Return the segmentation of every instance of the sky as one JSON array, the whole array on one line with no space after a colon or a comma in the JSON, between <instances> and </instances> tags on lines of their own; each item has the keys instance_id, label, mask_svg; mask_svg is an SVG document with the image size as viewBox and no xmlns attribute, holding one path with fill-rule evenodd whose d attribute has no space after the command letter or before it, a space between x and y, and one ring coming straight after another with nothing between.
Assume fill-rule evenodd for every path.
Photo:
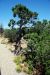
<instances>
[{"instance_id":1,"label":"sky","mask_svg":"<svg viewBox=\"0 0 50 75\"><path fill-rule=\"evenodd\" d=\"M8 26L9 20L13 18L14 18L13 15L12 11L12 7L13 7L17 4L21 4L25 6L29 9L34 12L36 12L40 15L38 15L38 20L42 20L45 19L50 20L50 0L0 0L0 24L2 24L4 28L7 28Z\"/></svg>"}]
</instances>

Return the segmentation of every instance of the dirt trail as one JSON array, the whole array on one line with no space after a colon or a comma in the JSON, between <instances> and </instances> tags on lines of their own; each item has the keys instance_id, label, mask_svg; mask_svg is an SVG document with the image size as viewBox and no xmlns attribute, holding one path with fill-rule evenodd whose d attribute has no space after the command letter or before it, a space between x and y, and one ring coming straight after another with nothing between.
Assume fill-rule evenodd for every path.
<instances>
[{"instance_id":1,"label":"dirt trail","mask_svg":"<svg viewBox=\"0 0 50 75\"><path fill-rule=\"evenodd\" d=\"M10 52L11 51L7 49L4 44L0 44L0 65L1 71L1 75L25 75L25 73L21 72L23 73L17 73L15 69L16 67L15 63L13 61L14 55Z\"/></svg>"}]
</instances>

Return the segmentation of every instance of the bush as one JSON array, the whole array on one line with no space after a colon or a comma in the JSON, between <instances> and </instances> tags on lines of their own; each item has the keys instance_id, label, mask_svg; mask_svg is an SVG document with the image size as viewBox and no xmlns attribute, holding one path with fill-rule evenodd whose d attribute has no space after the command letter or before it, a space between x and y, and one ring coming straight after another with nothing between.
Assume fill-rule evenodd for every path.
<instances>
[{"instance_id":1,"label":"bush","mask_svg":"<svg viewBox=\"0 0 50 75\"><path fill-rule=\"evenodd\" d=\"M2 37L4 30L4 29L2 25L0 25L0 34Z\"/></svg>"},{"instance_id":2,"label":"bush","mask_svg":"<svg viewBox=\"0 0 50 75\"><path fill-rule=\"evenodd\" d=\"M21 68L20 65L17 65L16 71L19 72L21 72Z\"/></svg>"},{"instance_id":3,"label":"bush","mask_svg":"<svg viewBox=\"0 0 50 75\"><path fill-rule=\"evenodd\" d=\"M25 56L21 55L19 55L15 57L14 61L16 64L16 70L19 72L23 71L24 72L28 74L31 74L32 72L32 68L31 70L32 66L31 68L30 64L28 64L28 63L23 60L25 60Z\"/></svg>"},{"instance_id":4,"label":"bush","mask_svg":"<svg viewBox=\"0 0 50 75\"><path fill-rule=\"evenodd\" d=\"M36 70L37 65L38 66L40 70L40 68L39 66L43 66L41 68L43 67L43 69L41 73L43 74L41 75L43 75L44 72L44 75L50 75L50 66L49 68L50 62L50 25L49 25L46 27L45 28L42 33L43 34L39 35L37 33L33 33L29 34L31 33L25 35L24 37L28 42L28 48L26 52L27 57L26 55L27 63L31 65L29 68L32 68L33 70L32 65ZM37 70L38 70L38 69L37 68Z\"/></svg>"},{"instance_id":5,"label":"bush","mask_svg":"<svg viewBox=\"0 0 50 75\"><path fill-rule=\"evenodd\" d=\"M17 65L21 63L22 63L22 61L26 58L22 55L19 55L15 57L14 61L16 64Z\"/></svg>"},{"instance_id":6,"label":"bush","mask_svg":"<svg viewBox=\"0 0 50 75\"><path fill-rule=\"evenodd\" d=\"M4 32L4 37L9 39L10 42L14 42L15 40L17 30L15 29L10 29L12 30L8 29L5 29Z\"/></svg>"}]
</instances>

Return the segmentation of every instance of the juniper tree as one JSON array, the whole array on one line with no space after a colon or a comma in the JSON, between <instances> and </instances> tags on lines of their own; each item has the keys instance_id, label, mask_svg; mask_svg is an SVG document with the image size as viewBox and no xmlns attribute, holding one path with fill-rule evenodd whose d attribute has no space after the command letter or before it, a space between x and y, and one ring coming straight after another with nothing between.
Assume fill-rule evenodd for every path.
<instances>
[{"instance_id":1,"label":"juniper tree","mask_svg":"<svg viewBox=\"0 0 50 75\"><path fill-rule=\"evenodd\" d=\"M35 12L30 11L28 8L20 4L17 5L12 8L13 15L14 17L18 17L19 20L16 22L16 25L20 26L19 27L17 34L18 34L16 38L16 44L20 43L19 44L18 46L20 46L20 48L21 48L20 44L21 46L21 42L20 42L22 37L23 37L24 32L23 34L22 29L26 24L32 24L34 21L34 19L37 19L38 14ZM10 24L10 26L13 25L14 27L14 24Z\"/></svg>"}]
</instances>

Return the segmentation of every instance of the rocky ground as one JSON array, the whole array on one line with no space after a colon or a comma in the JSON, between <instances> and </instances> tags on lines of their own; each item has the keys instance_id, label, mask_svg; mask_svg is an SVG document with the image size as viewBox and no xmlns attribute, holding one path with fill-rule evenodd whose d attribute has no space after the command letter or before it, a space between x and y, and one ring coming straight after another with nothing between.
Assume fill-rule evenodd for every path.
<instances>
[{"instance_id":1,"label":"rocky ground","mask_svg":"<svg viewBox=\"0 0 50 75\"><path fill-rule=\"evenodd\" d=\"M14 54L11 53L11 51L8 48L10 48L11 46L10 47L7 47L9 45L7 43L8 40L6 39L6 41L5 41L5 38L4 39L3 38L0 38L0 69L1 69L1 75L27 75L25 73L22 72L21 73L16 72L16 66L15 63L13 61L14 60L14 57L15 57ZM6 44L5 43L6 42ZM13 49L14 47L12 49ZM5 42L4 41L5 41Z\"/></svg>"}]
</instances>

